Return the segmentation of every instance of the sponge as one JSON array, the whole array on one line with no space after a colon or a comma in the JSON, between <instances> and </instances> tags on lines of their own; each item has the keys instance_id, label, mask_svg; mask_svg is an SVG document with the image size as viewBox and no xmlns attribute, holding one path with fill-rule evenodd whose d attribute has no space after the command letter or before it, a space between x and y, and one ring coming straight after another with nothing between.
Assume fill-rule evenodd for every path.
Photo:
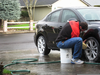
<instances>
[{"instance_id":1,"label":"sponge","mask_svg":"<svg viewBox=\"0 0 100 75\"><path fill-rule=\"evenodd\" d=\"M82 49L87 49L88 46L83 42L82 45Z\"/></svg>"}]
</instances>

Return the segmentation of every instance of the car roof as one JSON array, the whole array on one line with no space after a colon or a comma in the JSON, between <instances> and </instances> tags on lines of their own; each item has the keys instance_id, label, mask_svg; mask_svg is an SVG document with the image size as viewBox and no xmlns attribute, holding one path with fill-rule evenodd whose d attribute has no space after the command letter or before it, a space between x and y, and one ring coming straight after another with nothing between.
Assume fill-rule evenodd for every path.
<instances>
[{"instance_id":1,"label":"car roof","mask_svg":"<svg viewBox=\"0 0 100 75\"><path fill-rule=\"evenodd\" d=\"M66 9L73 9L71 10L76 9L91 9L96 8L94 9L98 8L97 9L99 8L100 10L100 7L66 7L64 8L59 9L57 10Z\"/></svg>"},{"instance_id":2,"label":"car roof","mask_svg":"<svg viewBox=\"0 0 100 75\"><path fill-rule=\"evenodd\" d=\"M51 12L46 16L42 19L45 20L46 17L50 14L56 11L65 9L69 9L75 11L73 10L82 9L98 9L99 8L100 10L100 7L67 7L63 8L57 9Z\"/></svg>"}]
</instances>

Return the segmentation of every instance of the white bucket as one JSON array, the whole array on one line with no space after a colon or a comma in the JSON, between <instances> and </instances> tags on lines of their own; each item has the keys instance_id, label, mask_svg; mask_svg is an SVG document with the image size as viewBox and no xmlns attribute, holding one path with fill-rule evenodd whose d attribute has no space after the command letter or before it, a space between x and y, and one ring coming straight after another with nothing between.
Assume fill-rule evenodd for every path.
<instances>
[{"instance_id":1,"label":"white bucket","mask_svg":"<svg viewBox=\"0 0 100 75\"><path fill-rule=\"evenodd\" d=\"M72 49L71 48L68 48L64 49L60 49L60 55L61 63L71 63L72 55Z\"/></svg>"}]
</instances>

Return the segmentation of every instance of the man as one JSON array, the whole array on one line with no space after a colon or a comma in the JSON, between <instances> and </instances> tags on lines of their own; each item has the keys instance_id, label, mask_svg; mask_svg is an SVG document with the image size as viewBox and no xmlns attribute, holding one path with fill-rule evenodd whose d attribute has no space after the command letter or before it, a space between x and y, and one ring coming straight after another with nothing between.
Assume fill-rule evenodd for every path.
<instances>
[{"instance_id":1,"label":"man","mask_svg":"<svg viewBox=\"0 0 100 75\"><path fill-rule=\"evenodd\" d=\"M82 41L83 41L81 37L79 37L81 30L82 32L88 29L88 26L86 22L82 22L80 23L76 21L72 20L67 23L66 24L62 29L59 34L57 38L56 39L56 43L58 48L74 48L73 57L71 61L72 64L82 64L85 62L81 60L80 59L80 58L82 54Z\"/></svg>"}]
</instances>

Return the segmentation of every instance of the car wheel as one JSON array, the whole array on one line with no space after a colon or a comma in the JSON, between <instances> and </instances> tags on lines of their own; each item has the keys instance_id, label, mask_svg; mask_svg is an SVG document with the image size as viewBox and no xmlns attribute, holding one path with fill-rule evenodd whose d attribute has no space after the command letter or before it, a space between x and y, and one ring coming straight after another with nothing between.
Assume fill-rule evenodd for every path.
<instances>
[{"instance_id":1,"label":"car wheel","mask_svg":"<svg viewBox=\"0 0 100 75\"><path fill-rule=\"evenodd\" d=\"M98 49L100 49L98 41L93 37L89 37L86 41L86 43L88 47L84 52L85 52L85 54L86 58L90 61L97 61L99 58L99 54L100 50Z\"/></svg>"},{"instance_id":2,"label":"car wheel","mask_svg":"<svg viewBox=\"0 0 100 75\"><path fill-rule=\"evenodd\" d=\"M50 53L50 49L47 48L47 45L44 37L43 36L39 36L37 42L37 46L39 53L46 55L48 55Z\"/></svg>"}]
</instances>

